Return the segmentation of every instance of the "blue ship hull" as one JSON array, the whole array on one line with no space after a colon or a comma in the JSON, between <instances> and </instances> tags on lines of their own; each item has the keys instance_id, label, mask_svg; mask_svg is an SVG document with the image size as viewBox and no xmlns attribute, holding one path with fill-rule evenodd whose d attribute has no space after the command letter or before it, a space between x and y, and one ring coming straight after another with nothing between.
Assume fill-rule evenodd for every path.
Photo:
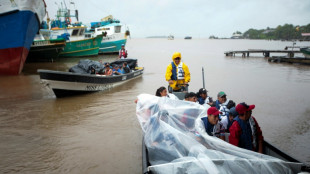
<instances>
[{"instance_id":1,"label":"blue ship hull","mask_svg":"<svg viewBox=\"0 0 310 174\"><path fill-rule=\"evenodd\" d=\"M36 16L36 14L31 11L14 11L16 12L3 14L0 17L0 75L16 75L21 72L29 51L34 38L39 29L39 22Z\"/></svg>"},{"instance_id":2,"label":"blue ship hull","mask_svg":"<svg viewBox=\"0 0 310 174\"><path fill-rule=\"evenodd\" d=\"M126 39L122 39L122 40L113 41L109 42L101 42L100 48L99 49L99 53L103 54L104 53L112 53L119 52L120 48L121 50L121 46L122 44L126 44L127 39L126 41Z\"/></svg>"}]
</instances>

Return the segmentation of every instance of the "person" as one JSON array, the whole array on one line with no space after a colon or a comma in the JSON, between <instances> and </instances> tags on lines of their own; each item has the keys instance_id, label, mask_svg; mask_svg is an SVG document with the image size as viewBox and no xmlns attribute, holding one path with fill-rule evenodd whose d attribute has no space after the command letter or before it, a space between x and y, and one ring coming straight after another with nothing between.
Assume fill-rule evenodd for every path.
<instances>
[{"instance_id":1,"label":"person","mask_svg":"<svg viewBox=\"0 0 310 174\"><path fill-rule=\"evenodd\" d=\"M181 53L179 52L175 52L172 57L172 61L173 60L167 67L165 77L173 91L180 91L181 89L180 84L188 84L188 83L190 80L190 72L188 67L185 63L181 62Z\"/></svg>"},{"instance_id":2,"label":"person","mask_svg":"<svg viewBox=\"0 0 310 174\"><path fill-rule=\"evenodd\" d=\"M234 102L231 100L226 98L226 93L222 91L220 92L219 92L217 96L218 98L212 106L214 106L222 113L218 116L220 116L220 120L223 116L229 116L229 109L235 106L235 102Z\"/></svg>"},{"instance_id":3,"label":"person","mask_svg":"<svg viewBox=\"0 0 310 174\"><path fill-rule=\"evenodd\" d=\"M119 67L118 65L114 65L114 67L112 71L113 71L113 75L121 75L122 73L122 72Z\"/></svg>"},{"instance_id":4,"label":"person","mask_svg":"<svg viewBox=\"0 0 310 174\"><path fill-rule=\"evenodd\" d=\"M112 74L112 70L109 63L108 62L105 66L104 75L109 76L113 75Z\"/></svg>"},{"instance_id":5,"label":"person","mask_svg":"<svg viewBox=\"0 0 310 174\"><path fill-rule=\"evenodd\" d=\"M127 65L127 62L124 62L123 65L123 74L130 73L130 69Z\"/></svg>"},{"instance_id":6,"label":"person","mask_svg":"<svg viewBox=\"0 0 310 174\"><path fill-rule=\"evenodd\" d=\"M190 93L186 93L184 97L184 100L187 101L195 102L196 104L197 100L197 97L195 93L193 92L188 92Z\"/></svg>"},{"instance_id":7,"label":"person","mask_svg":"<svg viewBox=\"0 0 310 174\"><path fill-rule=\"evenodd\" d=\"M213 100L211 96L210 98L207 94L208 91L204 88L203 88L199 89L199 90L197 94L198 99L197 97L197 99L199 103L199 104L204 105L202 104L207 104L211 106L213 104Z\"/></svg>"},{"instance_id":8,"label":"person","mask_svg":"<svg viewBox=\"0 0 310 174\"><path fill-rule=\"evenodd\" d=\"M122 59L127 58L128 53L126 49L125 50L125 45L123 44L122 43L121 48L119 51L119 59Z\"/></svg>"},{"instance_id":9,"label":"person","mask_svg":"<svg viewBox=\"0 0 310 174\"><path fill-rule=\"evenodd\" d=\"M205 127L206 132L211 136L215 136L223 140L225 140L225 129L221 122L219 122L219 117L220 111L215 107L210 107L207 111L207 117L202 117L201 120L202 120Z\"/></svg>"},{"instance_id":10,"label":"person","mask_svg":"<svg viewBox=\"0 0 310 174\"><path fill-rule=\"evenodd\" d=\"M256 120L252 115L252 111L255 107L255 105L247 105L247 104L243 102L244 103L240 103L236 106L236 110L239 115L235 119L235 120L229 130L230 131L229 142L229 143L239 147L242 148L255 151L261 153L263 152L263 137L262 132L259 125Z\"/></svg>"},{"instance_id":11,"label":"person","mask_svg":"<svg viewBox=\"0 0 310 174\"><path fill-rule=\"evenodd\" d=\"M229 112L229 116L225 116L222 118L220 122L222 123L225 129L226 130L224 131L229 133L229 129L234 121L234 117L235 119L238 115L237 111L236 111L235 107L231 107L233 108L230 108Z\"/></svg>"}]
</instances>

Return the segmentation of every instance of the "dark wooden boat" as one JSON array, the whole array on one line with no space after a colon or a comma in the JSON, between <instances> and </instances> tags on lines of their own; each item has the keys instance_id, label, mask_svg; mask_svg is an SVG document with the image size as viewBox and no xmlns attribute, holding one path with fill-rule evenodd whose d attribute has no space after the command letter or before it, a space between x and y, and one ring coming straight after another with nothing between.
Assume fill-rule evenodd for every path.
<instances>
[{"instance_id":1,"label":"dark wooden boat","mask_svg":"<svg viewBox=\"0 0 310 174\"><path fill-rule=\"evenodd\" d=\"M264 150L263 148L264 154L281 159L285 161L290 162L303 163L303 164L300 170L302 172L310 172L310 166L304 163L289 155L285 153L268 142L266 141L264 141ZM148 151L146 146L144 142L144 138L143 137L142 146L142 173L145 174L151 174L152 172L148 170L148 167L152 165L150 164L149 160Z\"/></svg>"},{"instance_id":2,"label":"dark wooden boat","mask_svg":"<svg viewBox=\"0 0 310 174\"><path fill-rule=\"evenodd\" d=\"M132 71L126 74L109 76L94 74L85 74L69 72L56 71L39 69L38 72L40 76L42 83L50 87L58 98L63 97L81 94L103 91L125 83L131 80L142 76L144 69L143 67L136 67L130 70Z\"/></svg>"},{"instance_id":3,"label":"dark wooden boat","mask_svg":"<svg viewBox=\"0 0 310 174\"><path fill-rule=\"evenodd\" d=\"M41 40L35 40L31 46L30 51L27 58L27 62L40 62L53 61L53 60L58 58L60 53L63 51L66 44L66 43L65 39L61 38L62 39Z\"/></svg>"}]
</instances>

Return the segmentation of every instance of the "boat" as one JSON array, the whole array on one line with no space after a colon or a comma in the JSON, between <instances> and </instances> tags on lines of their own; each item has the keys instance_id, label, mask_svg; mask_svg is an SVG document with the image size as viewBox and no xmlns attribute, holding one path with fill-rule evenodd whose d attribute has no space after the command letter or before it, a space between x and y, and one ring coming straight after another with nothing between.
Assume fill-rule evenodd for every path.
<instances>
[{"instance_id":1,"label":"boat","mask_svg":"<svg viewBox=\"0 0 310 174\"><path fill-rule=\"evenodd\" d=\"M191 36L187 36L183 39L192 39L192 37Z\"/></svg>"},{"instance_id":2,"label":"boat","mask_svg":"<svg viewBox=\"0 0 310 174\"><path fill-rule=\"evenodd\" d=\"M31 46L30 51L27 58L27 62L37 62L52 61L58 58L59 54L63 51L66 44L66 40L64 38L52 39L45 39L41 34L37 34Z\"/></svg>"},{"instance_id":3,"label":"boat","mask_svg":"<svg viewBox=\"0 0 310 174\"><path fill-rule=\"evenodd\" d=\"M169 35L168 38L168 40L174 40L174 36L173 35Z\"/></svg>"},{"instance_id":4,"label":"boat","mask_svg":"<svg viewBox=\"0 0 310 174\"><path fill-rule=\"evenodd\" d=\"M109 15L109 16L102 18L101 21L97 22L91 22L91 27L90 31L95 33L95 36L103 34L103 38L99 49L99 53L103 54L104 53L118 53L121 48L122 44L126 45L127 38L130 34L129 29L125 30L125 26L118 21L120 20L114 19L112 15Z\"/></svg>"},{"instance_id":5,"label":"boat","mask_svg":"<svg viewBox=\"0 0 310 174\"><path fill-rule=\"evenodd\" d=\"M81 64L75 66L70 69L71 72L56 71L39 69L38 71L42 83L52 89L57 98L75 95L97 92L107 90L111 88L115 87L131 80L142 76L144 68L136 66L137 59L128 59L121 59L110 63L110 65L122 65L125 61L129 66L132 72L126 74L109 76L102 75L96 74L91 74L89 70L90 68L94 68L97 72L102 70L101 63L96 61L92 61L88 60ZM80 71L81 67L84 67L83 72Z\"/></svg>"},{"instance_id":6,"label":"boat","mask_svg":"<svg viewBox=\"0 0 310 174\"><path fill-rule=\"evenodd\" d=\"M310 168L308 164L302 162L283 152L266 141L264 141L264 154L262 154L237 147L216 137L210 136L206 133L204 126L201 120L207 114L206 112L209 106L181 100L173 99L166 97L159 97L147 94L140 94L137 99L136 114L143 132L142 151L142 173L235 173L290 173L309 172Z\"/></svg>"},{"instance_id":7,"label":"boat","mask_svg":"<svg viewBox=\"0 0 310 174\"><path fill-rule=\"evenodd\" d=\"M301 64L310 65L310 58L304 57L296 57L292 58L285 56L271 56L273 57L269 57L268 60L270 62L275 62L279 63L283 62L290 63L294 63Z\"/></svg>"},{"instance_id":8,"label":"boat","mask_svg":"<svg viewBox=\"0 0 310 174\"><path fill-rule=\"evenodd\" d=\"M306 48L300 48L300 51L304 54L305 58L310 58L310 48L308 47L304 47Z\"/></svg>"},{"instance_id":9,"label":"boat","mask_svg":"<svg viewBox=\"0 0 310 174\"><path fill-rule=\"evenodd\" d=\"M0 75L18 75L22 70L34 38L36 34L39 30L40 25L43 19L46 14L46 5L44 0L25 0L21 1L7 0L1 0L0 3L0 43Z\"/></svg>"},{"instance_id":10,"label":"boat","mask_svg":"<svg viewBox=\"0 0 310 174\"><path fill-rule=\"evenodd\" d=\"M57 13L57 20L53 20L51 24L51 30L40 30L40 32L52 39L64 38L66 41L66 45L63 51L59 55L59 57L70 57L91 56L98 55L100 44L102 40L103 36L102 34L96 35L92 32L88 32L86 26L79 22L78 14L78 10L71 10L65 5L58 8ZM77 21L72 23L72 17L75 17ZM75 13L71 14L72 11Z\"/></svg>"}]
</instances>

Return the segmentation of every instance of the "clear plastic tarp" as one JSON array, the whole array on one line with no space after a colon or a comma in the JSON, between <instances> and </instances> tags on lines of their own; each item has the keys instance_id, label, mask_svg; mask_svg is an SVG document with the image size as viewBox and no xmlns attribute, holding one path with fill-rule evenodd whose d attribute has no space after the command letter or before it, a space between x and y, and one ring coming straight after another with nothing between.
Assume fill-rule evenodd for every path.
<instances>
[{"instance_id":1,"label":"clear plastic tarp","mask_svg":"<svg viewBox=\"0 0 310 174\"><path fill-rule=\"evenodd\" d=\"M147 94L142 94L138 96L138 101L136 107L136 112L139 122L144 133L144 142L148 152L148 159L151 165L147 169L153 173L162 173L166 174L181 173L236 173L277 173L281 174L288 173L299 173L302 164L287 162L270 156L239 148L213 136L209 136L205 131L201 118L207 116L208 105L201 105L191 102L179 100L174 100L167 97L158 97Z\"/></svg>"}]
</instances>

